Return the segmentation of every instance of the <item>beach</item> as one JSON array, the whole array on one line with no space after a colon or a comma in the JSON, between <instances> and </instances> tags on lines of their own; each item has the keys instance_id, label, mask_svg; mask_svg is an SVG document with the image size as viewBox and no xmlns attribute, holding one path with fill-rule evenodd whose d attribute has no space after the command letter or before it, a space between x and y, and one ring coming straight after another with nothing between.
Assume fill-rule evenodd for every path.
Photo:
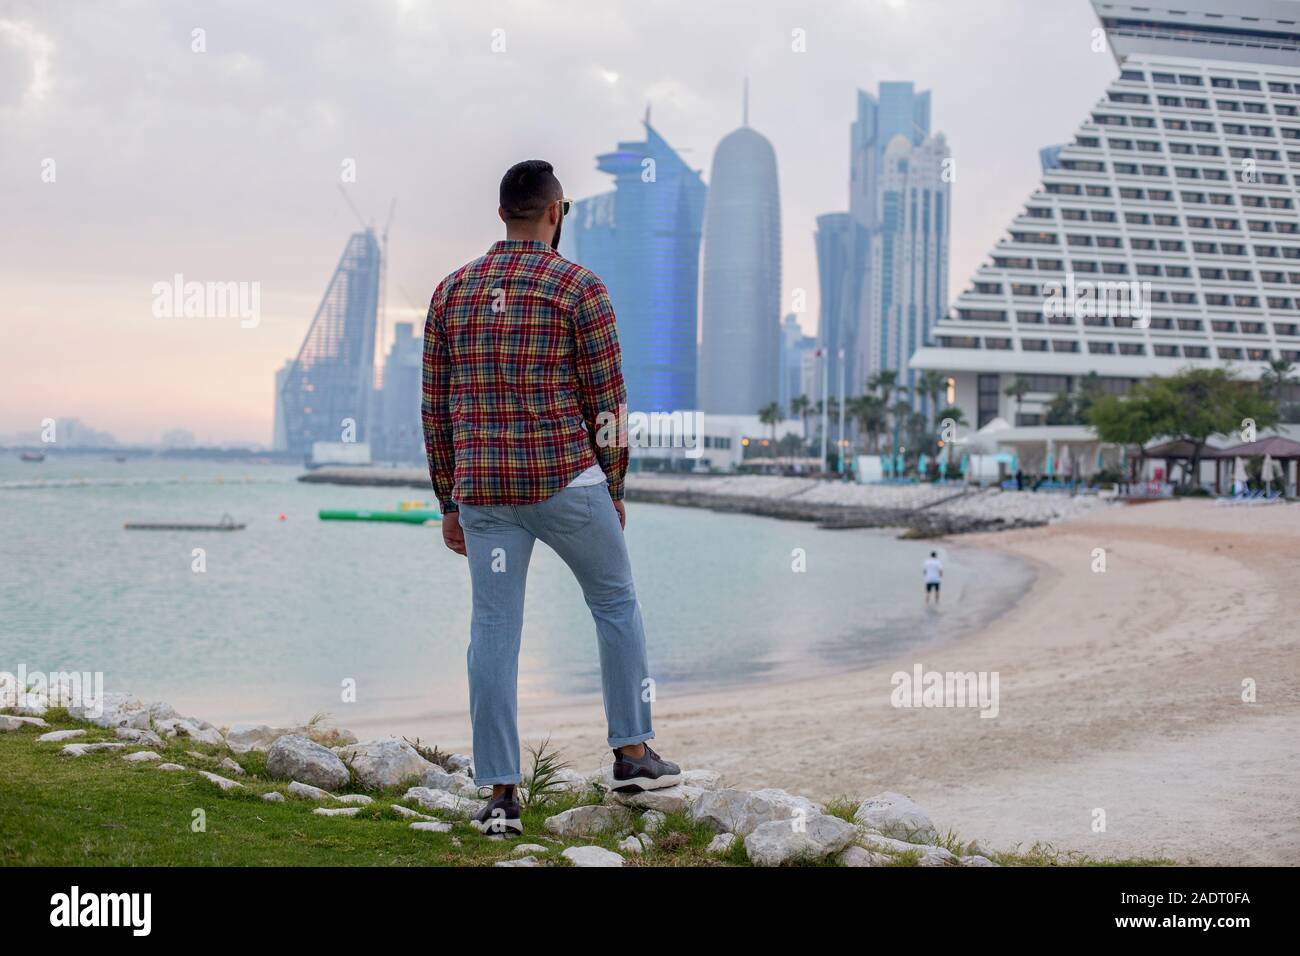
<instances>
[{"instance_id":1,"label":"beach","mask_svg":"<svg viewBox=\"0 0 1300 956\"><path fill-rule=\"evenodd\" d=\"M901 791L928 808L937 825L1001 849L1045 844L1097 858L1160 858L1200 864L1300 864L1300 668L1300 509L1293 505L1219 506L1205 499L1106 507L1052 526L964 536L944 548L1000 550L1032 563L1038 574L1028 593L1006 614L970 635L880 665L826 677L678 695L671 685L658 687L655 711L659 750L687 767L713 767L733 786L783 788L818 799ZM520 727L526 744L548 737L580 771L608 760L599 700L587 699L568 705L520 709ZM978 707L892 707L892 675L921 665L925 671L996 672L1000 681L997 717L981 717ZM468 717L445 716L419 721L419 735L444 747L468 747ZM1243 681L1255 682L1255 702L1243 702ZM922 600L919 568L916 594L898 594L897 600ZM1097 549L1104 549L1105 571L1097 571Z\"/></svg>"}]
</instances>

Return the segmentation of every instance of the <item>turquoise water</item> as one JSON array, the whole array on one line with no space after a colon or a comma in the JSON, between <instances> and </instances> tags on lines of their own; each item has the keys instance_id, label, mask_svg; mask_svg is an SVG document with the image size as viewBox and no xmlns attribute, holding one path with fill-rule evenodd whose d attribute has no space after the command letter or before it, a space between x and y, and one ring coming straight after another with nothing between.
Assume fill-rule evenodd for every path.
<instances>
[{"instance_id":1,"label":"turquoise water","mask_svg":"<svg viewBox=\"0 0 1300 956\"><path fill-rule=\"evenodd\" d=\"M393 508L400 500L421 497L415 490L332 486L298 483L299 469L273 465L55 457L34 465L9 454L0 466L0 669L103 671L106 688L167 700L181 710L220 722L301 720L323 711L357 724L384 717L410 719L464 708L470 585L464 560L443 547L437 527L318 521L319 508ZM924 643L949 640L997 615L1023 592L1033 575L1024 565L993 553L939 547L947 565L942 612L924 608L920 567L932 544L897 540L885 531L821 531L809 524L631 502L627 535L647 629L651 668L660 695L713 685L775 680L862 666ZM566 566L540 545L530 569L521 670L521 700L539 702L599 692L593 624ZM124 521L215 522L225 512L248 526L237 532L126 531ZM794 548L806 553L806 573L791 571ZM355 681L356 703L341 703L343 682ZM196 574L194 549L202 549L207 571Z\"/></svg>"}]
</instances>

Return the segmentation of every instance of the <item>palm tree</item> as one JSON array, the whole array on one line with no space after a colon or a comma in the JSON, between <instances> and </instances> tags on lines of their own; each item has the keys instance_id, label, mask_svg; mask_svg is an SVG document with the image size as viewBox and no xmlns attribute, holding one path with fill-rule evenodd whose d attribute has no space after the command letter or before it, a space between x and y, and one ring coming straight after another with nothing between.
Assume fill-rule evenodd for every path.
<instances>
[{"instance_id":1,"label":"palm tree","mask_svg":"<svg viewBox=\"0 0 1300 956\"><path fill-rule=\"evenodd\" d=\"M967 422L960 407L953 405L945 408L940 411L940 420L951 419L955 426L965 425ZM947 442L947 455L950 470L952 466L952 455L955 442Z\"/></svg>"},{"instance_id":2,"label":"palm tree","mask_svg":"<svg viewBox=\"0 0 1300 956\"><path fill-rule=\"evenodd\" d=\"M1297 384L1297 380L1294 374L1295 368L1294 363L1284 359L1275 359L1268 362L1260 378L1260 384L1266 395L1277 401L1281 399L1286 386Z\"/></svg>"},{"instance_id":3,"label":"palm tree","mask_svg":"<svg viewBox=\"0 0 1300 956\"><path fill-rule=\"evenodd\" d=\"M761 422L769 426L771 430L771 438L772 456L776 457L776 426L784 419L780 405L775 402L771 402L758 410L758 416Z\"/></svg>"},{"instance_id":4,"label":"palm tree","mask_svg":"<svg viewBox=\"0 0 1300 956\"><path fill-rule=\"evenodd\" d=\"M1018 374L1011 384L1006 388L1004 393L1006 396L1014 399L1016 403L1016 424L1019 424L1022 403L1025 395L1031 390L1028 380Z\"/></svg>"},{"instance_id":5,"label":"palm tree","mask_svg":"<svg viewBox=\"0 0 1300 956\"><path fill-rule=\"evenodd\" d=\"M801 419L803 428L803 438L805 445L809 442L808 429L808 415L813 405L807 395L800 395L790 400L790 412L793 417L797 417Z\"/></svg>"},{"instance_id":6,"label":"palm tree","mask_svg":"<svg viewBox=\"0 0 1300 956\"><path fill-rule=\"evenodd\" d=\"M937 414L939 407L939 396L947 389L947 377L936 370L925 370L918 377L915 388L917 394L928 399L929 408L932 418L932 423L937 422Z\"/></svg>"},{"instance_id":7,"label":"palm tree","mask_svg":"<svg viewBox=\"0 0 1300 956\"><path fill-rule=\"evenodd\" d=\"M849 400L846 404L846 411L858 425L860 431L869 439L866 451L870 453L877 453L879 446L879 434L886 424L884 402L876 395L862 395Z\"/></svg>"}]
</instances>

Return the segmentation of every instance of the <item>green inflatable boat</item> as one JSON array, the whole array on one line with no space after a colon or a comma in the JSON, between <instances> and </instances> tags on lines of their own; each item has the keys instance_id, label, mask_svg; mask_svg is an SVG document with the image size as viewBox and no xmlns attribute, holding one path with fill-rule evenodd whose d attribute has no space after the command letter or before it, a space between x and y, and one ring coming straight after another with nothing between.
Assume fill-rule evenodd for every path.
<instances>
[{"instance_id":1,"label":"green inflatable boat","mask_svg":"<svg viewBox=\"0 0 1300 956\"><path fill-rule=\"evenodd\" d=\"M378 511L362 509L323 509L319 511L319 520L391 522L416 524L420 525L428 523L440 522L442 516L438 510L409 508L390 511Z\"/></svg>"}]
</instances>

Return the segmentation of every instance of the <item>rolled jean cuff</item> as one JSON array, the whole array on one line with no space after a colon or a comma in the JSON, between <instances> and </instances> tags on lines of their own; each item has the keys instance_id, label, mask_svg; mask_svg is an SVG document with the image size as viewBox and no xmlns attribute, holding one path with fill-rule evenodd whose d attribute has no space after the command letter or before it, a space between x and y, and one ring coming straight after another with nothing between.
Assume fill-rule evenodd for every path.
<instances>
[{"instance_id":1,"label":"rolled jean cuff","mask_svg":"<svg viewBox=\"0 0 1300 956\"><path fill-rule=\"evenodd\" d=\"M474 784L479 787L495 785L518 785L521 781L521 775L516 773L491 777L474 777Z\"/></svg>"},{"instance_id":2,"label":"rolled jean cuff","mask_svg":"<svg viewBox=\"0 0 1300 956\"><path fill-rule=\"evenodd\" d=\"M655 737L654 731L652 731L628 737L616 738L608 738L608 744L612 749L642 743Z\"/></svg>"}]
</instances>

